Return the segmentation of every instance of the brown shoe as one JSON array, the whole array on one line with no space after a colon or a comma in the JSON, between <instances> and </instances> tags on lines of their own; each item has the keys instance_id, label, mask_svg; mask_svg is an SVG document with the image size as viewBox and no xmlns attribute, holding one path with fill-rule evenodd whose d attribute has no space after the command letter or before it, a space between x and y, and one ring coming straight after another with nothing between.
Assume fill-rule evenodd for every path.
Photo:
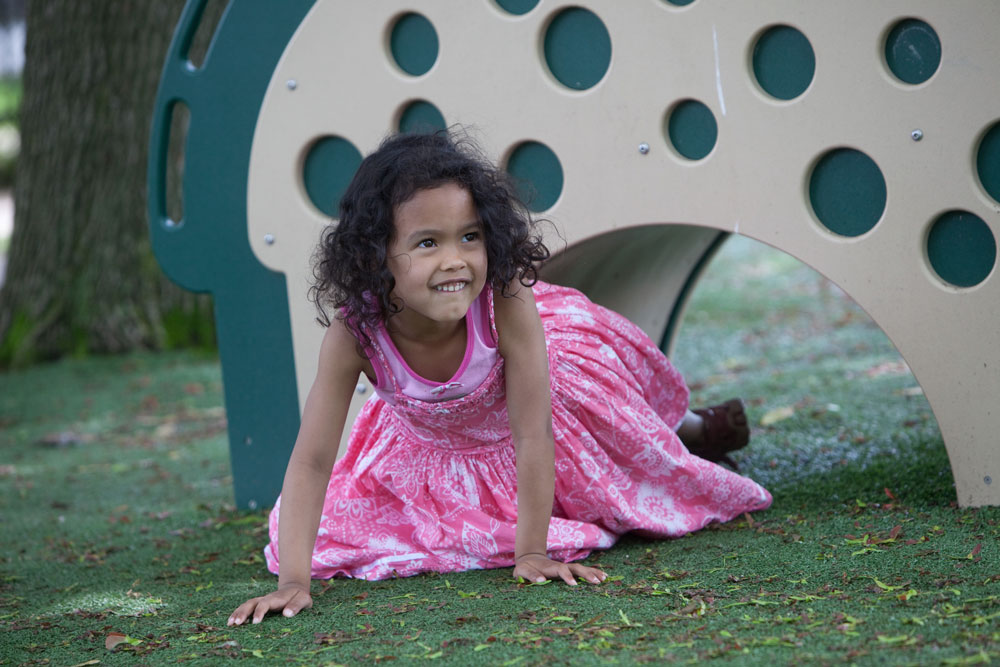
<instances>
[{"instance_id":1,"label":"brown shoe","mask_svg":"<svg viewBox=\"0 0 1000 667\"><path fill-rule=\"evenodd\" d=\"M693 447L689 447L689 451L697 456L716 463L726 463L734 470L738 470L736 463L727 455L748 445L750 432L745 411L745 405L741 399L735 398L718 405L691 411L704 419L703 442Z\"/></svg>"}]
</instances>

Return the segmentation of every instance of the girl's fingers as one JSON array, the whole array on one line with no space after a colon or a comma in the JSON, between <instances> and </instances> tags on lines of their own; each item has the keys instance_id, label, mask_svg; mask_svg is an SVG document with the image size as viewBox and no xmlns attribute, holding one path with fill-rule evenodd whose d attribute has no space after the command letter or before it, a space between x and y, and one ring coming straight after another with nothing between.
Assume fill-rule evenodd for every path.
<instances>
[{"instance_id":1,"label":"girl's fingers","mask_svg":"<svg viewBox=\"0 0 1000 667\"><path fill-rule=\"evenodd\" d=\"M237 608L230 617L227 622L227 625L241 625L252 611L257 603L257 597L244 603Z\"/></svg>"},{"instance_id":2,"label":"girl's fingers","mask_svg":"<svg viewBox=\"0 0 1000 667\"><path fill-rule=\"evenodd\" d=\"M570 565L576 575L593 584L599 584L605 580L607 575L602 571L598 569L575 564Z\"/></svg>"},{"instance_id":3,"label":"girl's fingers","mask_svg":"<svg viewBox=\"0 0 1000 667\"><path fill-rule=\"evenodd\" d=\"M311 595L303 591L297 591L293 593L289 591L278 591L267 596L254 598L240 605L228 619L227 625L241 625L248 620L255 624L260 623L269 612L282 610L283 616L290 617L295 615L303 609L311 607L312 603Z\"/></svg>"},{"instance_id":4,"label":"girl's fingers","mask_svg":"<svg viewBox=\"0 0 1000 667\"><path fill-rule=\"evenodd\" d=\"M546 580L546 576L535 567L523 563L517 565L514 570L513 575L516 578L520 577L530 582L539 583Z\"/></svg>"},{"instance_id":5,"label":"girl's fingers","mask_svg":"<svg viewBox=\"0 0 1000 667\"><path fill-rule=\"evenodd\" d=\"M302 593L297 593L288 604L286 604L283 611L283 615L286 617L293 617L303 609L311 607L312 603L311 597Z\"/></svg>"}]
</instances>

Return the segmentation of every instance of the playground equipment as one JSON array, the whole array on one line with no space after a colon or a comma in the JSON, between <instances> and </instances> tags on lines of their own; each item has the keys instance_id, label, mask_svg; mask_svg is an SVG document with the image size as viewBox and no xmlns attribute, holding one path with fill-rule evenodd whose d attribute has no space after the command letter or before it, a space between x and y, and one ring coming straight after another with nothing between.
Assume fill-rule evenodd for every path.
<instances>
[{"instance_id":1,"label":"playground equipment","mask_svg":"<svg viewBox=\"0 0 1000 667\"><path fill-rule=\"evenodd\" d=\"M942 431L961 505L1000 505L1000 314L1000 284L995 269L1000 207L1000 5L990 0L943 3L933 0L806 2L799 0L576 0L384 0L362 3L343 0L240 0L227 6L202 67L191 66L186 53L208 0L188 0L165 66L154 117L150 172L150 214L154 250L165 271L183 287L215 294L237 504L251 507L273 503L298 426L299 410L312 381L322 331L306 298L313 247L361 158L389 132L463 123L505 168L531 186L531 207L556 223L567 245L545 268L546 278L579 288L634 320L668 350L691 288L709 257L730 232L743 234L785 251L822 273L860 304L895 344L926 393ZM186 146L182 220L169 221L165 208L165 173L170 119L180 104L191 110ZM361 381L352 414L373 392Z\"/></svg>"}]
</instances>

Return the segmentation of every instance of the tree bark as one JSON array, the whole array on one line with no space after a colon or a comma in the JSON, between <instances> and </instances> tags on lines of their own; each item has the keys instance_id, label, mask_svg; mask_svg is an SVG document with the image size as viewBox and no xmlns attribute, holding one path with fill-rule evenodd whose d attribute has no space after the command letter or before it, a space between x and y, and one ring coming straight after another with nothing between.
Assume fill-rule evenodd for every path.
<instances>
[{"instance_id":1,"label":"tree bark","mask_svg":"<svg viewBox=\"0 0 1000 667\"><path fill-rule=\"evenodd\" d=\"M152 110L162 64L184 0L36 0L28 4L24 93L20 112L21 146L15 184L15 223L11 242L6 282L0 292L0 364L20 365L69 353L116 352L191 344L212 345L214 338L210 297L190 294L170 283L161 272L150 249L146 209L146 166Z\"/></svg>"}]
</instances>

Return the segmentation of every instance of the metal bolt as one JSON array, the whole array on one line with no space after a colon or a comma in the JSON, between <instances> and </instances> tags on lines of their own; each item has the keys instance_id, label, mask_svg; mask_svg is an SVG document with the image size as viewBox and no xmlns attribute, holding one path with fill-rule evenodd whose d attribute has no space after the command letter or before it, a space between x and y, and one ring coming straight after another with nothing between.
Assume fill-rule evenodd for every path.
<instances>
[{"instance_id":1,"label":"metal bolt","mask_svg":"<svg viewBox=\"0 0 1000 667\"><path fill-rule=\"evenodd\" d=\"M275 238L273 234L265 234L264 239L265 243L268 245L273 245L275 241Z\"/></svg>"},{"instance_id":2,"label":"metal bolt","mask_svg":"<svg viewBox=\"0 0 1000 667\"><path fill-rule=\"evenodd\" d=\"M638 147L638 151L644 155L649 153L650 147L648 143L640 143Z\"/></svg>"},{"instance_id":3,"label":"metal bolt","mask_svg":"<svg viewBox=\"0 0 1000 667\"><path fill-rule=\"evenodd\" d=\"M984 480L985 484L990 485L992 481L991 476L988 475L984 477Z\"/></svg>"},{"instance_id":4,"label":"metal bolt","mask_svg":"<svg viewBox=\"0 0 1000 667\"><path fill-rule=\"evenodd\" d=\"M248 502L248 508L254 511L257 507L257 501L251 498Z\"/></svg>"},{"instance_id":5,"label":"metal bolt","mask_svg":"<svg viewBox=\"0 0 1000 667\"><path fill-rule=\"evenodd\" d=\"M244 442L246 446L248 446L252 445L252 441L253 443L252 437L248 436L246 436Z\"/></svg>"},{"instance_id":6,"label":"metal bolt","mask_svg":"<svg viewBox=\"0 0 1000 667\"><path fill-rule=\"evenodd\" d=\"M923 138L923 134L922 130L918 129L914 129L911 133L911 138L915 141L919 141Z\"/></svg>"},{"instance_id":7,"label":"metal bolt","mask_svg":"<svg viewBox=\"0 0 1000 667\"><path fill-rule=\"evenodd\" d=\"M287 80L286 85L289 90L295 90L297 87L297 81L294 79L291 79Z\"/></svg>"},{"instance_id":8,"label":"metal bolt","mask_svg":"<svg viewBox=\"0 0 1000 667\"><path fill-rule=\"evenodd\" d=\"M355 390L358 395L363 395L367 393L367 387L363 382L359 382L356 386L356 390Z\"/></svg>"}]
</instances>

